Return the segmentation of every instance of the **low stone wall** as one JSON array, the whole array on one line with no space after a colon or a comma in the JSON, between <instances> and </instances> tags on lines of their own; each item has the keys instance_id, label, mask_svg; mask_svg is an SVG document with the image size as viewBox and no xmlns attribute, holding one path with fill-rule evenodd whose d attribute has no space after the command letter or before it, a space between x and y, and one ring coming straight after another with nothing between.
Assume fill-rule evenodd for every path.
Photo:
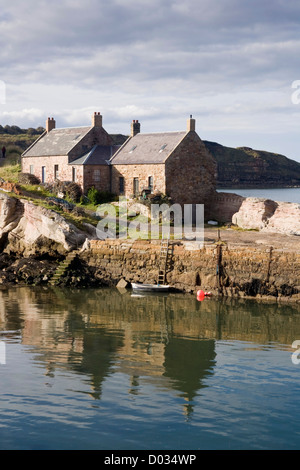
<instances>
[{"instance_id":1,"label":"low stone wall","mask_svg":"<svg viewBox=\"0 0 300 470\"><path fill-rule=\"evenodd\" d=\"M207 217L218 221L221 223L231 223L233 215L238 212L245 198L242 196L232 193L215 192L213 196L210 199L207 209Z\"/></svg>"},{"instance_id":2,"label":"low stone wall","mask_svg":"<svg viewBox=\"0 0 300 470\"><path fill-rule=\"evenodd\" d=\"M221 242L206 244L200 249L195 249L194 242L172 241L166 278L167 283L173 288L186 292L195 292L199 289L210 291L215 295L221 295L239 297L272 298L300 302L300 253L263 246L231 246ZM157 280L160 249L160 241L140 240L136 241L126 240L90 240L90 249L83 251L80 255L80 259L90 267L96 277L109 285L116 285L121 278L129 282L153 283Z\"/></svg>"}]
</instances>

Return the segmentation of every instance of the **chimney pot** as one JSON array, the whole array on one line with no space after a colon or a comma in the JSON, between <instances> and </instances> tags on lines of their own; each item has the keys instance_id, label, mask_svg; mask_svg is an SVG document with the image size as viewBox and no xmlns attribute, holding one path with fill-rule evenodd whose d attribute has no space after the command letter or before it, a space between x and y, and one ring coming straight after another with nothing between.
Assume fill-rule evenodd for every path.
<instances>
[{"instance_id":1,"label":"chimney pot","mask_svg":"<svg viewBox=\"0 0 300 470\"><path fill-rule=\"evenodd\" d=\"M131 137L135 136L136 134L140 133L140 122L139 124L138 120L133 120L131 124Z\"/></svg>"},{"instance_id":2,"label":"chimney pot","mask_svg":"<svg viewBox=\"0 0 300 470\"><path fill-rule=\"evenodd\" d=\"M54 119L53 116L50 120L50 117L48 117L46 123L46 130L48 134L52 129L54 129L56 124Z\"/></svg>"},{"instance_id":3,"label":"chimney pot","mask_svg":"<svg viewBox=\"0 0 300 470\"><path fill-rule=\"evenodd\" d=\"M102 127L102 114L101 116L100 112L94 112L93 116L92 117L92 127Z\"/></svg>"}]
</instances>

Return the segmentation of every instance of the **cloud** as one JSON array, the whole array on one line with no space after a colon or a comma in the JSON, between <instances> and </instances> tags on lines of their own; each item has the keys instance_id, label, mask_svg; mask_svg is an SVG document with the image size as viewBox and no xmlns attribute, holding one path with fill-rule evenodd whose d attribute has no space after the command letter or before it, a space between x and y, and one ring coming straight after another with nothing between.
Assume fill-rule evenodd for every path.
<instances>
[{"instance_id":1,"label":"cloud","mask_svg":"<svg viewBox=\"0 0 300 470\"><path fill-rule=\"evenodd\" d=\"M6 86L6 103L0 107L0 120L21 120L15 124L24 126L28 122L43 125L41 118L54 113L63 125L80 125L90 121L90 111L100 110L112 131L117 125L121 133L128 129L128 118L143 119L145 128L156 131L165 125L165 130L180 129L185 118L191 113L201 118L201 129L208 132L214 128L217 135L229 129L236 133L248 127L249 133L263 129L268 133L280 127L290 135L299 114L298 108L291 103L291 83L299 78L297 57L300 46L299 24L300 6L298 0L285 1L281 0L196 0L85 0L26 1L14 0L3 5L0 15L0 79ZM287 127L292 114L294 123Z\"/></svg>"},{"instance_id":2,"label":"cloud","mask_svg":"<svg viewBox=\"0 0 300 470\"><path fill-rule=\"evenodd\" d=\"M3 111L2 114L5 119L12 124L15 122L24 121L31 122L35 122L43 117L42 112L40 109L32 108L28 108L30 109L22 109L15 111Z\"/></svg>"}]
</instances>

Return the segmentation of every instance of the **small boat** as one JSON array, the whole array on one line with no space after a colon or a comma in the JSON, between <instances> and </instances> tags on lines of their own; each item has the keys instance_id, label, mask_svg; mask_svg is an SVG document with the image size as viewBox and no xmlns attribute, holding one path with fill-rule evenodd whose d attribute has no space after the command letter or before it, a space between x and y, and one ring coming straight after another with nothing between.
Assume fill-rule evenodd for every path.
<instances>
[{"instance_id":1,"label":"small boat","mask_svg":"<svg viewBox=\"0 0 300 470\"><path fill-rule=\"evenodd\" d=\"M169 290L169 285L157 284L144 284L132 283L132 288L134 291L145 292L143 291L160 292L165 292Z\"/></svg>"}]
</instances>

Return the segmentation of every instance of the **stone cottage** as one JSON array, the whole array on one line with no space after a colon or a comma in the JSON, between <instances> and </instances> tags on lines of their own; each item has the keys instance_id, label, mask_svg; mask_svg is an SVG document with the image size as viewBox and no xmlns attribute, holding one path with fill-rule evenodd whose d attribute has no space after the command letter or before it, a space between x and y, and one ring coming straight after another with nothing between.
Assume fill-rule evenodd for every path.
<instances>
[{"instance_id":1,"label":"stone cottage","mask_svg":"<svg viewBox=\"0 0 300 470\"><path fill-rule=\"evenodd\" d=\"M128 197L133 197L144 191L159 192L170 197L172 201L183 204L202 203L208 201L215 188L215 181L216 167L215 162L195 130L195 121L191 116L187 123L187 130L179 132L145 133L140 133L140 124L135 120L131 125L131 136L111 158L110 163L112 167L111 174L111 191L115 194L123 194Z\"/></svg>"},{"instance_id":2,"label":"stone cottage","mask_svg":"<svg viewBox=\"0 0 300 470\"><path fill-rule=\"evenodd\" d=\"M48 118L46 125L46 131L22 154L22 171L36 175L43 183L51 183L56 180L77 182L85 193L92 186L101 191L109 191L116 195L124 195L128 197L136 197L143 193L161 193L170 197L172 201L183 204L202 203L208 203L215 190L216 166L215 161L196 132L195 127L195 120L192 116L188 119L186 131L174 132L140 133L140 122L134 120L131 124L131 134L121 146L115 145L113 139L104 129L102 125L102 117L100 113L95 113L92 117L92 127L56 129L54 118Z\"/></svg>"},{"instance_id":3,"label":"stone cottage","mask_svg":"<svg viewBox=\"0 0 300 470\"><path fill-rule=\"evenodd\" d=\"M91 127L55 128L55 120L49 117L46 122L46 130L22 155L22 172L31 173L38 177L42 183L52 183L56 180L77 182L85 193L92 185L99 190L109 190L110 182L110 172L108 162L118 146L114 145L113 140L109 134L105 131L102 125L102 117L100 113L93 113Z\"/></svg>"}]
</instances>

